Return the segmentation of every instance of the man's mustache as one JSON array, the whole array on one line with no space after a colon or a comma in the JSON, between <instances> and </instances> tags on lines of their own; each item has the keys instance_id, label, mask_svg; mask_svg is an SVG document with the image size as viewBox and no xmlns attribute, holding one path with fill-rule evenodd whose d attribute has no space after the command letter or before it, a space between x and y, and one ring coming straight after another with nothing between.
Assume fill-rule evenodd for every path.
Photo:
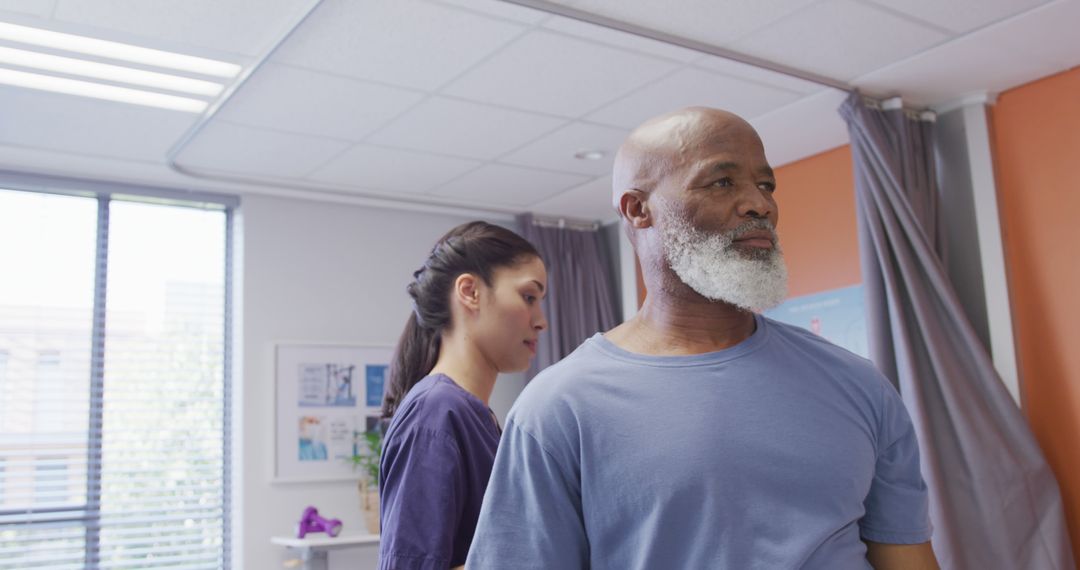
<instances>
[{"instance_id":1,"label":"man's mustache","mask_svg":"<svg viewBox=\"0 0 1080 570\"><path fill-rule=\"evenodd\" d=\"M775 244L778 240L775 228L767 219L761 218L749 220L733 228L722 233L723 236L729 240L733 241L752 231L768 231Z\"/></svg>"}]
</instances>

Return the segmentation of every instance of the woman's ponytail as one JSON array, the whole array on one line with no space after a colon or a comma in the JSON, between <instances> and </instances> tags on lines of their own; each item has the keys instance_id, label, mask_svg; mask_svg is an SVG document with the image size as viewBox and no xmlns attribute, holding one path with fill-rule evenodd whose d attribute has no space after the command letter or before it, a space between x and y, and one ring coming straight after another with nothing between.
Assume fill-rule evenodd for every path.
<instances>
[{"instance_id":1,"label":"woman's ponytail","mask_svg":"<svg viewBox=\"0 0 1080 570\"><path fill-rule=\"evenodd\" d=\"M392 358L388 373L388 381L384 394L381 414L383 418L390 418L395 412L398 405L411 388L434 368L439 354L440 340L439 331L420 327L415 311L409 316Z\"/></svg>"}]
</instances>

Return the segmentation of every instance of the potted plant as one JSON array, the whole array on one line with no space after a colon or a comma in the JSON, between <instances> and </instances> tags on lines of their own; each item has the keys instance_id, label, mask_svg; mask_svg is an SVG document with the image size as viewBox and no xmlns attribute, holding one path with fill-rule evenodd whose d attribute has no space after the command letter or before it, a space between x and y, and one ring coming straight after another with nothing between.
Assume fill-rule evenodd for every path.
<instances>
[{"instance_id":1,"label":"potted plant","mask_svg":"<svg viewBox=\"0 0 1080 570\"><path fill-rule=\"evenodd\" d=\"M354 471L359 469L361 477L359 483L359 490L361 497L361 505L368 531L373 534L379 534L379 497L378 493L379 471L382 443L382 432L378 429L373 429L363 432L353 431L353 455L347 459L352 464Z\"/></svg>"}]
</instances>

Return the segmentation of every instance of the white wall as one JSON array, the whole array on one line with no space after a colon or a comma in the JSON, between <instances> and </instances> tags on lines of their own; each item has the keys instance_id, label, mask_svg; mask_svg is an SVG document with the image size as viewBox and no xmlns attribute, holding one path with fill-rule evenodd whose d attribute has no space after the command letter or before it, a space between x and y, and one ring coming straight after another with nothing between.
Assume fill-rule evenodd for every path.
<instances>
[{"instance_id":1,"label":"white wall","mask_svg":"<svg viewBox=\"0 0 1080 570\"><path fill-rule=\"evenodd\" d=\"M271 535L290 535L303 508L311 503L326 514L343 520L345 532L364 532L357 489L353 483L272 484L274 449L274 386L272 352L275 341L348 342L394 344L411 309L405 287L439 236L468 219L447 215L379 210L363 207L250 196L243 198L238 223L239 256L237 293L243 301L236 346L242 350L241 371L234 381L236 406L234 495L237 499L234 526L237 569L281 569L281 549L270 544ZM363 548L331 552L331 569L361 570L375 567L376 548ZM512 375L500 379L490 403L501 419L525 383L520 375Z\"/></svg>"}]
</instances>

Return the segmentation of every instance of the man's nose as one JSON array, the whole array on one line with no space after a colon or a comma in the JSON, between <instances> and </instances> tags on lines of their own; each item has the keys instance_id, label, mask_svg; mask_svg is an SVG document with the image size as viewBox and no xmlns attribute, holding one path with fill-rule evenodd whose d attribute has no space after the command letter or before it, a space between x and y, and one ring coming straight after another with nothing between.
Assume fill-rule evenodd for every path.
<instances>
[{"instance_id":1,"label":"man's nose","mask_svg":"<svg viewBox=\"0 0 1080 570\"><path fill-rule=\"evenodd\" d=\"M768 192L760 188L756 185L749 185L740 189L737 207L737 212L741 217L754 218L768 218L774 213L775 203Z\"/></svg>"}]
</instances>

